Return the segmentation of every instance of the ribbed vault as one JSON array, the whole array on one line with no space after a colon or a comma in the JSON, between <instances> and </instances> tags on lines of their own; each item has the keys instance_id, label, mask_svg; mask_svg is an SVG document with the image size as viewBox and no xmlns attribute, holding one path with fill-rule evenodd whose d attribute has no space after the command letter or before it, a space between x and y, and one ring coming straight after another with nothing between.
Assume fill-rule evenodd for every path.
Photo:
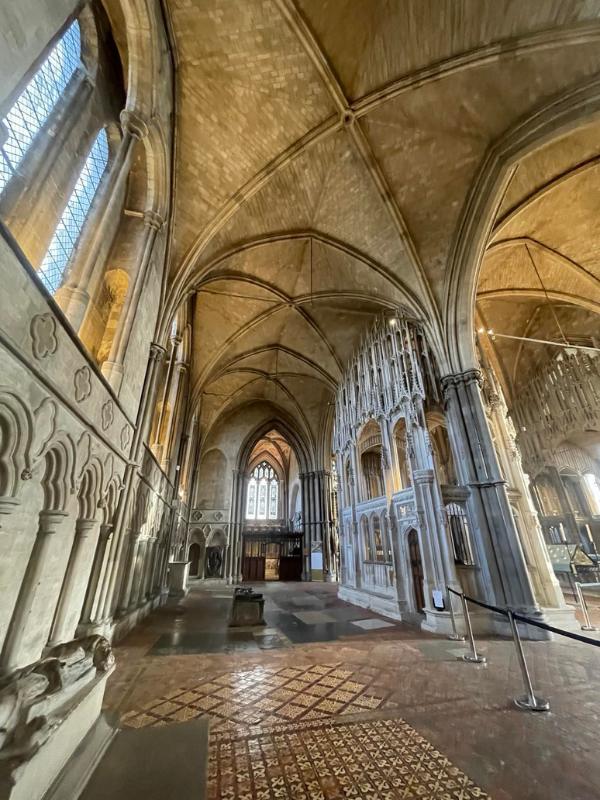
<instances>
[{"instance_id":1,"label":"ribbed vault","mask_svg":"<svg viewBox=\"0 0 600 800\"><path fill-rule=\"evenodd\" d=\"M598 74L600 67L600 0L527 3L442 0L390 2L293 0L166 0L178 68L176 177L168 285L162 323L166 332L175 309L186 297L195 297L192 390L204 434L223 416L250 403L265 402L283 410L318 442L327 426L333 389L342 368L374 314L403 304L427 321L437 354L446 361L444 314L451 287L449 269L468 202L487 154L511 129ZM547 142L514 170L499 208L498 221L479 282L481 316L493 318L509 305L520 332L542 330L548 298L568 315L596 315L598 262L588 235L598 192L598 136L590 125L576 130L569 143ZM548 290L548 297L529 275L532 256ZM577 194L577 218L567 223L563 212Z\"/></svg>"}]
</instances>

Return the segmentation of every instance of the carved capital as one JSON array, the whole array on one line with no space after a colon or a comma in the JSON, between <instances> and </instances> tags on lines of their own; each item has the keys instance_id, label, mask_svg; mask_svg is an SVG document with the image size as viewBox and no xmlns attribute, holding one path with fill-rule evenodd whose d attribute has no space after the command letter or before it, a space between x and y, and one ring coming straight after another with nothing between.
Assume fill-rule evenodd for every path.
<instances>
[{"instance_id":1,"label":"carved capital","mask_svg":"<svg viewBox=\"0 0 600 800\"><path fill-rule=\"evenodd\" d=\"M152 342L150 345L149 360L154 361L158 364L162 361L164 357L166 352L164 347L158 343Z\"/></svg>"},{"instance_id":2,"label":"carved capital","mask_svg":"<svg viewBox=\"0 0 600 800\"><path fill-rule=\"evenodd\" d=\"M164 219L159 213L152 210L148 210L144 212L143 217L144 225L145 225L152 229L160 230L164 224Z\"/></svg>"},{"instance_id":3,"label":"carved capital","mask_svg":"<svg viewBox=\"0 0 600 800\"><path fill-rule=\"evenodd\" d=\"M96 523L95 519L78 519L76 523L75 533L77 537L83 539L88 538Z\"/></svg>"},{"instance_id":4,"label":"carved capital","mask_svg":"<svg viewBox=\"0 0 600 800\"><path fill-rule=\"evenodd\" d=\"M141 114L132 110L124 109L120 115L120 120L123 134L128 134L138 139L144 139L148 134L149 129L147 122Z\"/></svg>"},{"instance_id":5,"label":"carved capital","mask_svg":"<svg viewBox=\"0 0 600 800\"><path fill-rule=\"evenodd\" d=\"M69 515L65 512L57 511L42 511L39 515L39 526L38 535L55 534L59 526L65 519Z\"/></svg>"},{"instance_id":6,"label":"carved capital","mask_svg":"<svg viewBox=\"0 0 600 800\"><path fill-rule=\"evenodd\" d=\"M471 369L461 373L456 373L442 377L441 380L441 384L444 395L447 398L452 390L455 389L462 384L466 386L476 384L481 388L483 381L483 375L479 369Z\"/></svg>"}]
</instances>

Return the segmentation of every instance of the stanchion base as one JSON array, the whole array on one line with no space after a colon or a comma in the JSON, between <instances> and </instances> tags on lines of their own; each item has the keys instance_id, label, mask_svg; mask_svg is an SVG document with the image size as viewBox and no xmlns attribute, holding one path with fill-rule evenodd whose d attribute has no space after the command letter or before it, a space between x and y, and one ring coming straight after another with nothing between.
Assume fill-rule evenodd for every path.
<instances>
[{"instance_id":1,"label":"stanchion base","mask_svg":"<svg viewBox=\"0 0 600 800\"><path fill-rule=\"evenodd\" d=\"M592 626L581 626L581 630L588 631L596 631L600 630L598 627Z\"/></svg>"},{"instance_id":2,"label":"stanchion base","mask_svg":"<svg viewBox=\"0 0 600 800\"><path fill-rule=\"evenodd\" d=\"M462 635L458 634L449 634L447 637L448 640L455 641L465 641L466 637Z\"/></svg>"},{"instance_id":3,"label":"stanchion base","mask_svg":"<svg viewBox=\"0 0 600 800\"><path fill-rule=\"evenodd\" d=\"M550 705L547 700L538 696L533 696L531 699L529 695L523 695L514 699L514 702L517 707L523 710L528 710L542 712L550 710ZM533 699L533 704L531 701Z\"/></svg>"},{"instance_id":4,"label":"stanchion base","mask_svg":"<svg viewBox=\"0 0 600 800\"><path fill-rule=\"evenodd\" d=\"M472 663L486 663L487 661L486 657L480 655L474 656L467 654L463 654L465 655L458 656L457 659Z\"/></svg>"}]
</instances>

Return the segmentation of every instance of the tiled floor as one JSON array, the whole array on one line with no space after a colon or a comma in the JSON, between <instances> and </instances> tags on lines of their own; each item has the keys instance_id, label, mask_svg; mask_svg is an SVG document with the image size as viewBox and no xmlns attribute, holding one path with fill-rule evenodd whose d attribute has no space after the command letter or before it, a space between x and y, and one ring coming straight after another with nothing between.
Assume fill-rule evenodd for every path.
<instances>
[{"instance_id":1,"label":"tiled floor","mask_svg":"<svg viewBox=\"0 0 600 800\"><path fill-rule=\"evenodd\" d=\"M525 644L536 690L551 699L551 714L532 714L516 710L511 699L522 690L512 643L500 640L481 642L489 662L481 667L457 661L464 645L417 631L337 601L334 585L318 584L264 585L266 627L231 631L226 627L232 592L223 586L205 592L197 583L183 604L158 611L116 648L118 668L109 682L107 705L120 711L125 727L162 726L202 716L211 721L208 797L238 800L301 798L336 800L343 798L414 798L447 800L489 797L499 800L597 800L600 796L600 764L598 760L600 649L570 642Z\"/></svg>"}]
</instances>

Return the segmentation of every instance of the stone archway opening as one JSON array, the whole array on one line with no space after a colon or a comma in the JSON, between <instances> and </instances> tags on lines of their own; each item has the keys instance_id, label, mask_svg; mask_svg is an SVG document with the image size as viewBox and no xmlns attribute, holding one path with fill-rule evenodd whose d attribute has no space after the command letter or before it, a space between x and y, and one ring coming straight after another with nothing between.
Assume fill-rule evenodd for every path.
<instances>
[{"instance_id":1,"label":"stone archway opening","mask_svg":"<svg viewBox=\"0 0 600 800\"><path fill-rule=\"evenodd\" d=\"M507 483L514 522L530 562L551 562L546 581L539 579L544 570L533 573L534 589L544 604L556 604L556 580L562 586L565 599L571 599L573 573L584 581L600 564L600 524L589 500L600 491L600 463L594 444L600 434L600 406L597 388L600 384L600 279L594 258L590 203L600 171L597 160L588 163L581 151L581 131L576 131L525 156L505 191L482 260L475 301L477 349L483 376L483 395L501 470Z\"/></svg>"},{"instance_id":2,"label":"stone archway opening","mask_svg":"<svg viewBox=\"0 0 600 800\"><path fill-rule=\"evenodd\" d=\"M244 581L301 581L303 569L303 515L300 471L297 457L287 438L274 427L259 437L250 450L244 471L246 477L243 513L241 572Z\"/></svg>"}]
</instances>

